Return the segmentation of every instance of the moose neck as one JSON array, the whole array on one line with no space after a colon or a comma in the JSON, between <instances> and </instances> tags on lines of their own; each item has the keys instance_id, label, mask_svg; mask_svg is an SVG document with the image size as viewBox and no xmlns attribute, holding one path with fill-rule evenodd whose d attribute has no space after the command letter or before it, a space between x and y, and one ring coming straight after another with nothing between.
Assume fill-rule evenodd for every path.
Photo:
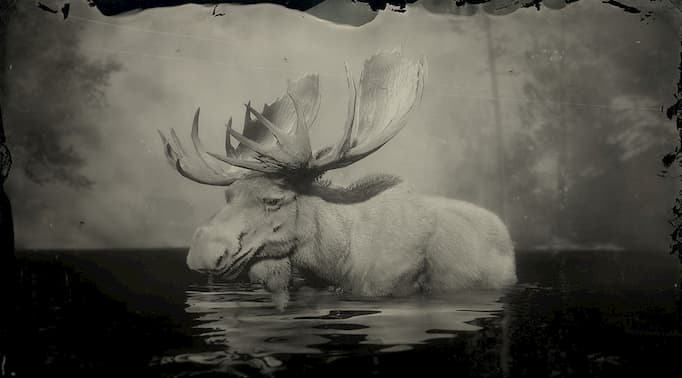
<instances>
[{"instance_id":1,"label":"moose neck","mask_svg":"<svg viewBox=\"0 0 682 378\"><path fill-rule=\"evenodd\" d=\"M314 274L319 278L328 282L340 283L345 281L345 277L352 267L352 261L350 261L350 238L354 208L350 205L341 205L328 202L316 196L300 195L298 199L298 214L297 227L298 247L291 260L296 267Z\"/></svg>"}]
</instances>

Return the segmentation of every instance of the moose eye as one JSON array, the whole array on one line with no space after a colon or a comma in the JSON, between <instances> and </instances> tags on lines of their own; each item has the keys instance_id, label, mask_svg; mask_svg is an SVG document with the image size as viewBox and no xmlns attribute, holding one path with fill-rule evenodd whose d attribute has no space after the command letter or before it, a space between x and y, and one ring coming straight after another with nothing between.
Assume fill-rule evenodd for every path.
<instances>
[{"instance_id":1,"label":"moose eye","mask_svg":"<svg viewBox=\"0 0 682 378\"><path fill-rule=\"evenodd\" d=\"M269 207L274 207L279 205L281 200L282 199L274 198L264 198L263 201L264 204Z\"/></svg>"}]
</instances>

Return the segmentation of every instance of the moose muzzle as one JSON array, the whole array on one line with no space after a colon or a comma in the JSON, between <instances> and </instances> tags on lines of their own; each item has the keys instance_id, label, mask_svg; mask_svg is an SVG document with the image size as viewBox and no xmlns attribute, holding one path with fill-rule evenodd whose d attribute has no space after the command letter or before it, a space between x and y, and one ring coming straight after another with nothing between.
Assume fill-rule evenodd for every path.
<instances>
[{"instance_id":1,"label":"moose muzzle","mask_svg":"<svg viewBox=\"0 0 682 378\"><path fill-rule=\"evenodd\" d=\"M238 251L239 247L237 238L232 239L213 233L209 227L199 227L196 231L186 259L187 265L190 269L205 273L220 274L224 273L232 264L231 260Z\"/></svg>"}]
</instances>

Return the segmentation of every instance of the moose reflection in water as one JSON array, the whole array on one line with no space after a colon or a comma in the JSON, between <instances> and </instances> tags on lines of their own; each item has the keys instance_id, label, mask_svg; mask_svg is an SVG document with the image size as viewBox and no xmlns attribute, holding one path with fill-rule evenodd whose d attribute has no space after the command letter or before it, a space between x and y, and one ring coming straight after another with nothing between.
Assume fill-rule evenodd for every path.
<instances>
[{"instance_id":1,"label":"moose reflection in water","mask_svg":"<svg viewBox=\"0 0 682 378\"><path fill-rule=\"evenodd\" d=\"M189 157L172 130L170 139L161 134L168 162L185 177L200 183L227 187L225 194L227 204L207 223L196 230L187 258L189 268L232 280L245 270L251 281L264 284L278 308L283 309L288 301L293 266L312 281L335 286L348 293L360 296L406 296L414 294L438 294L462 289L501 288L516 282L513 245L507 229L497 216L475 205L450 199L417 195L398 187L400 180L394 176L378 175L366 177L345 188L335 186L321 178L325 171L346 167L378 150L406 125L407 118L421 99L425 72L424 61L413 62L397 51L379 53L366 60L358 85L346 69L350 93L346 121L341 139L334 145L312 152L308 131L317 117L320 104L318 75L308 75L290 84L286 94L259 112L247 104L243 134L233 130L228 121L225 142L226 156L206 152L198 136L199 109L195 114L191 135L198 159ZM236 148L232 147L230 135L240 142Z\"/></svg>"},{"instance_id":2,"label":"moose reflection in water","mask_svg":"<svg viewBox=\"0 0 682 378\"><path fill-rule=\"evenodd\" d=\"M245 372L255 370L260 375L269 375L274 372L291 368L281 356L304 356L329 362L340 359L371 354L401 352L423 347L431 347L439 343L449 343L455 338L475 335L482 328L474 324L476 320L487 319L494 321L504 314L503 305L499 298L508 290L467 290L441 297L381 298L356 297L328 290L319 290L303 287L293 293L290 304L284 312L277 311L270 306L267 292L257 286L235 283L211 283L191 287L187 292L186 311L196 319L197 332L205 343L202 348L179 354L160 357L155 364L181 370L227 372L240 376L250 376ZM493 336L501 349L506 347L505 334L497 334ZM498 350L502 359L496 365L503 369L505 350ZM505 333L503 321L498 332ZM295 282L301 280L296 274Z\"/></svg>"}]
</instances>

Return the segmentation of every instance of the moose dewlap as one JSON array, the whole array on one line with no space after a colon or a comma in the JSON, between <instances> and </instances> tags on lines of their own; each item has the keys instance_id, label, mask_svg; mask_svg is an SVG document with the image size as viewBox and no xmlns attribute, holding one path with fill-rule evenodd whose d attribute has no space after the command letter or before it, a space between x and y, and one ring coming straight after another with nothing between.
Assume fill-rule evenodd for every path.
<instances>
[{"instance_id":1,"label":"moose dewlap","mask_svg":"<svg viewBox=\"0 0 682 378\"><path fill-rule=\"evenodd\" d=\"M191 135L197 157L189 157L172 129L170 139L161 134L167 160L184 177L203 184L225 186L226 205L204 225L196 230L187 258L189 268L232 279L247 269L252 282L263 283L278 307L283 308L287 304L292 267L299 269L304 275L359 295L378 296L430 293L471 288L499 288L516 282L513 245L506 227L493 213L466 202L414 194L401 188L399 178L387 175L368 176L347 187L339 187L320 179L326 171L345 167L378 150L404 127L409 115L421 99L425 70L423 61L413 62L395 51L378 53L367 60L357 84L346 69L350 97L342 136L336 144L312 152L308 131L315 121L320 104L318 75L309 75L289 84L286 94L259 112L247 104L243 132L233 131L231 119L226 126L225 155L206 152L198 136L199 109L195 114ZM240 143L232 147L231 136Z\"/></svg>"}]
</instances>

